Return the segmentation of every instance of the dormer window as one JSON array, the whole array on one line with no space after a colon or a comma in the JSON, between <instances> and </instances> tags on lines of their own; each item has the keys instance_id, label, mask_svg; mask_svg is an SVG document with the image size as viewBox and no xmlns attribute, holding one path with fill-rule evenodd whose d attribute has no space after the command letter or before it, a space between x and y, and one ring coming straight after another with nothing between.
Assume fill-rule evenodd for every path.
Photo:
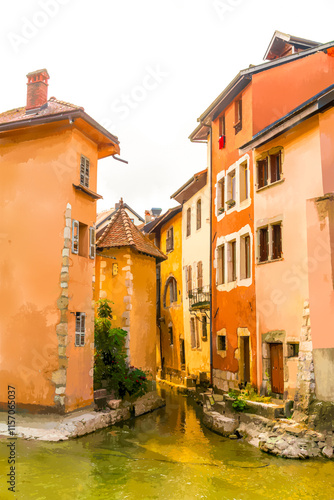
<instances>
[{"instance_id":1,"label":"dormer window","mask_svg":"<svg viewBox=\"0 0 334 500\"><path fill-rule=\"evenodd\" d=\"M85 187L89 188L89 179L90 167L90 163L89 159L82 155L81 154L80 169L80 184Z\"/></svg>"}]
</instances>

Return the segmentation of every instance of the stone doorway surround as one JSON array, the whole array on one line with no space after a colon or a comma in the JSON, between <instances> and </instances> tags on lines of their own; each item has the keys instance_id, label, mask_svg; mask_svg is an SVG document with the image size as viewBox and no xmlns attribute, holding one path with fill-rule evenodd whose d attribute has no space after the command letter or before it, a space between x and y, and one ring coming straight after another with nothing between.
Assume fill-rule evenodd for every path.
<instances>
[{"instance_id":1,"label":"stone doorway surround","mask_svg":"<svg viewBox=\"0 0 334 500\"><path fill-rule=\"evenodd\" d=\"M283 398L286 399L287 391L288 374L287 359L288 356L286 338L286 332L283 330L274 330L262 334L262 382L261 393L268 394L268 384L272 385L271 384L271 363L270 344L275 344L275 343L283 345L283 355L284 377L283 379L284 383L284 389ZM276 396L281 397L281 394Z\"/></svg>"}]
</instances>

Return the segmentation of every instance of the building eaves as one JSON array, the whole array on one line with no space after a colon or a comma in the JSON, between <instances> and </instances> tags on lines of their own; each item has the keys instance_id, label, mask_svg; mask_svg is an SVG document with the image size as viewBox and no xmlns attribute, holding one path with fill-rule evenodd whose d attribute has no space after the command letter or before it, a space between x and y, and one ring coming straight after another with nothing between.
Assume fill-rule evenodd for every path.
<instances>
[{"instance_id":1,"label":"building eaves","mask_svg":"<svg viewBox=\"0 0 334 500\"><path fill-rule=\"evenodd\" d=\"M313 48L307 49L297 53L279 58L272 61L267 61L258 65L250 67L239 72L238 74L221 93L200 116L197 120L201 124L190 134L189 139L194 142L204 139L207 135L207 129L204 129L202 134L201 131L202 127L208 127L219 115L251 81L252 75L285 64L301 59L320 51L325 51L334 46L334 40L325 44L319 45Z\"/></svg>"},{"instance_id":2,"label":"building eaves","mask_svg":"<svg viewBox=\"0 0 334 500\"><path fill-rule=\"evenodd\" d=\"M145 225L143 229L146 234L150 234L155 232L159 229L170 220L177 214L182 211L182 205L178 206L170 209L165 213L161 215L161 216ZM153 221L153 225L151 225Z\"/></svg>"},{"instance_id":3,"label":"building eaves","mask_svg":"<svg viewBox=\"0 0 334 500\"><path fill-rule=\"evenodd\" d=\"M173 194L169 198L174 199L181 204L188 200L206 184L206 181L208 169L204 169L203 171L197 173L191 178Z\"/></svg>"},{"instance_id":4,"label":"building eaves","mask_svg":"<svg viewBox=\"0 0 334 500\"><path fill-rule=\"evenodd\" d=\"M303 121L333 105L334 105L334 84L333 84L303 103L281 118L277 120L257 133L252 139L252 140L244 144L239 150L240 154L244 154L251 149L258 147L266 143L297 125Z\"/></svg>"}]
</instances>

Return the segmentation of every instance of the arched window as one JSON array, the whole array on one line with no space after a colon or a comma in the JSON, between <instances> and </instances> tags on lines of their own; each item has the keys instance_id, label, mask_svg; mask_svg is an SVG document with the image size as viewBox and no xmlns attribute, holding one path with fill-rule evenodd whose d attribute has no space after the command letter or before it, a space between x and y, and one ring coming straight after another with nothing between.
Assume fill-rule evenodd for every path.
<instances>
[{"instance_id":1,"label":"arched window","mask_svg":"<svg viewBox=\"0 0 334 500\"><path fill-rule=\"evenodd\" d=\"M164 307L168 307L172 305L175 302L177 302L177 284L176 279L172 276L170 277L169 277L165 285L165 287L163 299L163 303Z\"/></svg>"},{"instance_id":2,"label":"arched window","mask_svg":"<svg viewBox=\"0 0 334 500\"><path fill-rule=\"evenodd\" d=\"M201 200L200 198L197 202L196 207L196 226L197 230L201 228Z\"/></svg>"}]
</instances>

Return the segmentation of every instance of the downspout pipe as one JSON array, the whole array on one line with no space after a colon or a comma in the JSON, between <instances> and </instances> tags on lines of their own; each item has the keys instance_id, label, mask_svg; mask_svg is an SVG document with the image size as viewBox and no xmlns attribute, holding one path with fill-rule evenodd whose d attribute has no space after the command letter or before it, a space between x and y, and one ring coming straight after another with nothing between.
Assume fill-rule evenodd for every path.
<instances>
[{"instance_id":1,"label":"downspout pipe","mask_svg":"<svg viewBox=\"0 0 334 500\"><path fill-rule=\"evenodd\" d=\"M213 145L212 134L212 123L209 127L210 129L210 188L210 216L209 214L210 222L210 277L209 281L210 291L210 384L213 385L213 338L212 331L213 315L212 292L212 266L213 262L212 255L212 204L213 197L212 192L212 181L213 177L212 168L212 154L213 148L212 143Z\"/></svg>"}]
</instances>

